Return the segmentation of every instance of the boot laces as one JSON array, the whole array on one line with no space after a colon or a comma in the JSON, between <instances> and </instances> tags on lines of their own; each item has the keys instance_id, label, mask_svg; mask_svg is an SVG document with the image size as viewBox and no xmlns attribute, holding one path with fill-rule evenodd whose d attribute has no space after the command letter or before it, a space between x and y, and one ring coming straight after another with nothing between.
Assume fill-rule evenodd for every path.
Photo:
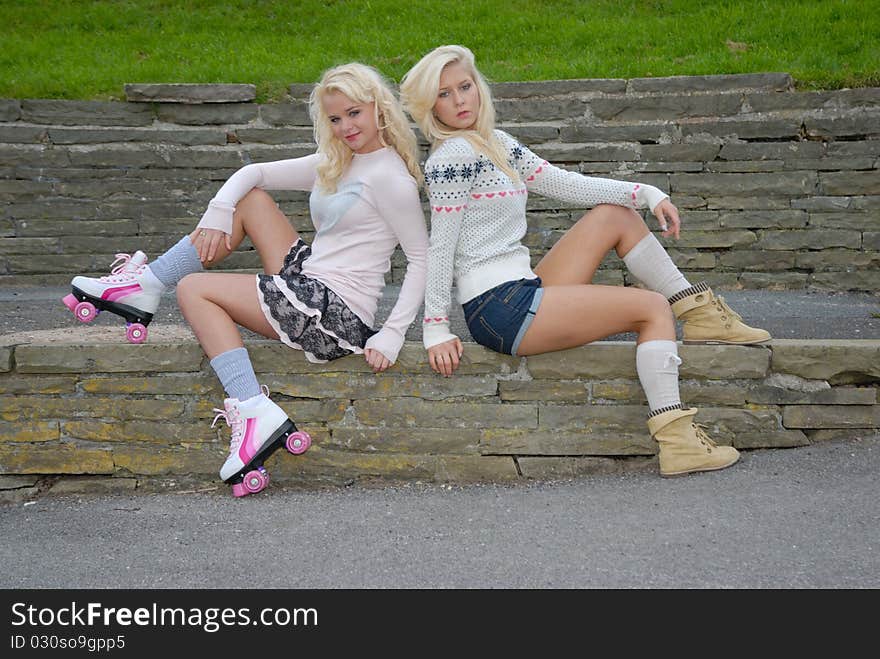
<instances>
[{"instance_id":1,"label":"boot laces","mask_svg":"<svg viewBox=\"0 0 880 659\"><path fill-rule=\"evenodd\" d=\"M731 317L737 320L742 321L742 317L737 313L731 309L722 296L713 296L717 309L723 313L727 313Z\"/></svg>"},{"instance_id":2,"label":"boot laces","mask_svg":"<svg viewBox=\"0 0 880 659\"><path fill-rule=\"evenodd\" d=\"M132 280L143 271L145 264L138 265L131 263L132 255L123 253L119 253L115 255L115 259L111 264L111 271L109 275L102 276L99 281L106 283L118 283Z\"/></svg>"},{"instance_id":3,"label":"boot laces","mask_svg":"<svg viewBox=\"0 0 880 659\"><path fill-rule=\"evenodd\" d=\"M231 429L231 436L229 454L234 453L240 445L244 434L244 423L237 405L232 405L230 409L222 410L214 407L213 411L217 413L210 427L214 428L218 420L222 418Z\"/></svg>"},{"instance_id":4,"label":"boot laces","mask_svg":"<svg viewBox=\"0 0 880 659\"><path fill-rule=\"evenodd\" d=\"M711 439L707 433L708 428L705 425L697 423L693 423L692 426L698 439L704 445L711 451L712 448L717 448L717 444Z\"/></svg>"}]
</instances>

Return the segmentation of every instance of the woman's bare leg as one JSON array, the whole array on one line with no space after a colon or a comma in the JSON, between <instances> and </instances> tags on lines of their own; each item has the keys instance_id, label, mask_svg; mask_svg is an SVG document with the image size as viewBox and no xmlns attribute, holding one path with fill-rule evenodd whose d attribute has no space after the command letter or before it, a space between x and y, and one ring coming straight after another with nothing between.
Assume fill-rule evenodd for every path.
<instances>
[{"instance_id":1,"label":"woman's bare leg","mask_svg":"<svg viewBox=\"0 0 880 659\"><path fill-rule=\"evenodd\" d=\"M238 202L233 218L233 227L230 240L233 252L248 235L260 256L264 270L268 275L279 272L291 245L298 239L299 235L268 193L256 187ZM215 252L210 255L210 248L201 233L201 229L196 228L190 235L190 239L202 259L204 267L212 267L227 257L232 252L226 248L224 239L215 240Z\"/></svg>"},{"instance_id":2,"label":"woman's bare leg","mask_svg":"<svg viewBox=\"0 0 880 659\"><path fill-rule=\"evenodd\" d=\"M638 334L638 343L654 340L669 340L674 342L676 338L673 314L666 299L658 293L635 288L582 284L582 285L546 286L536 315L517 349L517 355L532 355L575 347L622 332L634 332Z\"/></svg>"},{"instance_id":3,"label":"woman's bare leg","mask_svg":"<svg viewBox=\"0 0 880 659\"><path fill-rule=\"evenodd\" d=\"M535 271L546 287L579 284L589 284L600 264L610 250L614 249L621 258L650 232L648 227L636 212L621 206L604 204L594 207L563 235L537 265Z\"/></svg>"},{"instance_id":4,"label":"woman's bare leg","mask_svg":"<svg viewBox=\"0 0 880 659\"><path fill-rule=\"evenodd\" d=\"M269 338L280 338L266 319L260 304L254 275L227 273L197 273L186 276L177 286L177 299L184 316L210 360L229 350L244 346L237 324Z\"/></svg>"}]
</instances>

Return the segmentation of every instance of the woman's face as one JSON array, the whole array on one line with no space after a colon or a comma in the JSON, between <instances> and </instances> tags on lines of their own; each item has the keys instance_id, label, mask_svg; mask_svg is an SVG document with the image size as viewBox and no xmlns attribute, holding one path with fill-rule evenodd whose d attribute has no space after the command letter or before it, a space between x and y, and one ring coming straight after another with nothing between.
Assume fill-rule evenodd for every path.
<instances>
[{"instance_id":1,"label":"woman's face","mask_svg":"<svg viewBox=\"0 0 880 659\"><path fill-rule=\"evenodd\" d=\"M480 107L480 99L478 90L475 82L466 68L461 62L454 62L445 66L441 74L438 95L433 109L436 117L444 124L455 129L468 129L473 127L476 122Z\"/></svg>"},{"instance_id":2,"label":"woman's face","mask_svg":"<svg viewBox=\"0 0 880 659\"><path fill-rule=\"evenodd\" d=\"M334 136L349 147L354 153L363 154L375 151L383 147L380 137L379 130L374 117L374 103L356 103L343 93L336 91L325 95L322 100L322 106L329 120Z\"/></svg>"}]
</instances>

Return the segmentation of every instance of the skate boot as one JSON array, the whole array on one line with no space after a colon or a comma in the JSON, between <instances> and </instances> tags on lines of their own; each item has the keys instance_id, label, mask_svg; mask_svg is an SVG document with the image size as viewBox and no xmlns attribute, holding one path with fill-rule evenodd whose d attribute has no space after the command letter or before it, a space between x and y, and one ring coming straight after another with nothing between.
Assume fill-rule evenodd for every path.
<instances>
[{"instance_id":1,"label":"skate boot","mask_svg":"<svg viewBox=\"0 0 880 659\"><path fill-rule=\"evenodd\" d=\"M683 344L726 344L749 345L766 343L771 340L771 335L766 330L750 327L742 322L742 317L729 307L723 297L715 296L709 285L703 282L673 296L670 301L675 317L683 322Z\"/></svg>"},{"instance_id":2,"label":"skate boot","mask_svg":"<svg viewBox=\"0 0 880 659\"><path fill-rule=\"evenodd\" d=\"M649 418L647 422L651 434L660 446L659 458L661 476L667 477L702 471L707 471L723 469L732 465L739 460L739 453L735 448L727 446L718 446L705 432L702 426L691 421L698 411L695 407L687 410L679 409L671 410Z\"/></svg>"},{"instance_id":3,"label":"skate boot","mask_svg":"<svg viewBox=\"0 0 880 659\"><path fill-rule=\"evenodd\" d=\"M147 337L147 327L157 309L164 286L146 267L147 256L138 250L134 255L117 254L109 275L96 278L77 276L71 282L72 292L61 300L81 322L92 322L100 311L109 311L124 318L127 322L126 337L130 343L143 343Z\"/></svg>"},{"instance_id":4,"label":"skate boot","mask_svg":"<svg viewBox=\"0 0 880 659\"><path fill-rule=\"evenodd\" d=\"M294 454L302 454L311 446L311 437L303 431L299 431L284 411L269 398L267 392L243 402L230 397L224 401L224 410L214 409L217 414L211 427L222 417L232 429L229 455L220 470L220 478L225 482L232 485L233 496L240 497L259 492L268 485L270 478L263 464L281 445Z\"/></svg>"}]
</instances>

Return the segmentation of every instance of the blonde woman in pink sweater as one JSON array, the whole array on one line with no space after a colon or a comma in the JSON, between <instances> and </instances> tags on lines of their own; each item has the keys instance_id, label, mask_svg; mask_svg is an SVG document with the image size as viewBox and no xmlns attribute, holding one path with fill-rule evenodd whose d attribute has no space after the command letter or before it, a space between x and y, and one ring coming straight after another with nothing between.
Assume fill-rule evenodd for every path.
<instances>
[{"instance_id":1,"label":"blonde woman in pink sweater","mask_svg":"<svg viewBox=\"0 0 880 659\"><path fill-rule=\"evenodd\" d=\"M77 304L94 303L121 315L138 313L149 322L166 287L175 285L180 306L228 395L220 414L231 427L230 452L219 474L237 497L262 490L269 481L262 462L281 446L300 454L311 441L261 389L239 331L239 325L303 351L311 362L323 362L361 353L374 372L382 372L395 363L407 330L422 304L426 273L427 231L418 191L421 180L416 137L388 84L375 69L356 62L329 69L311 93L310 106L318 148L315 154L300 158L245 166L234 173L218 191L194 231L148 266L143 252L137 252L111 274L101 278L76 277L72 282ZM310 213L316 232L311 245L305 244L266 190L310 190ZM396 303L378 332L372 326L392 254L399 243L407 259L406 274ZM202 273L203 266L221 262L247 235L260 254L265 274Z\"/></svg>"}]
</instances>

